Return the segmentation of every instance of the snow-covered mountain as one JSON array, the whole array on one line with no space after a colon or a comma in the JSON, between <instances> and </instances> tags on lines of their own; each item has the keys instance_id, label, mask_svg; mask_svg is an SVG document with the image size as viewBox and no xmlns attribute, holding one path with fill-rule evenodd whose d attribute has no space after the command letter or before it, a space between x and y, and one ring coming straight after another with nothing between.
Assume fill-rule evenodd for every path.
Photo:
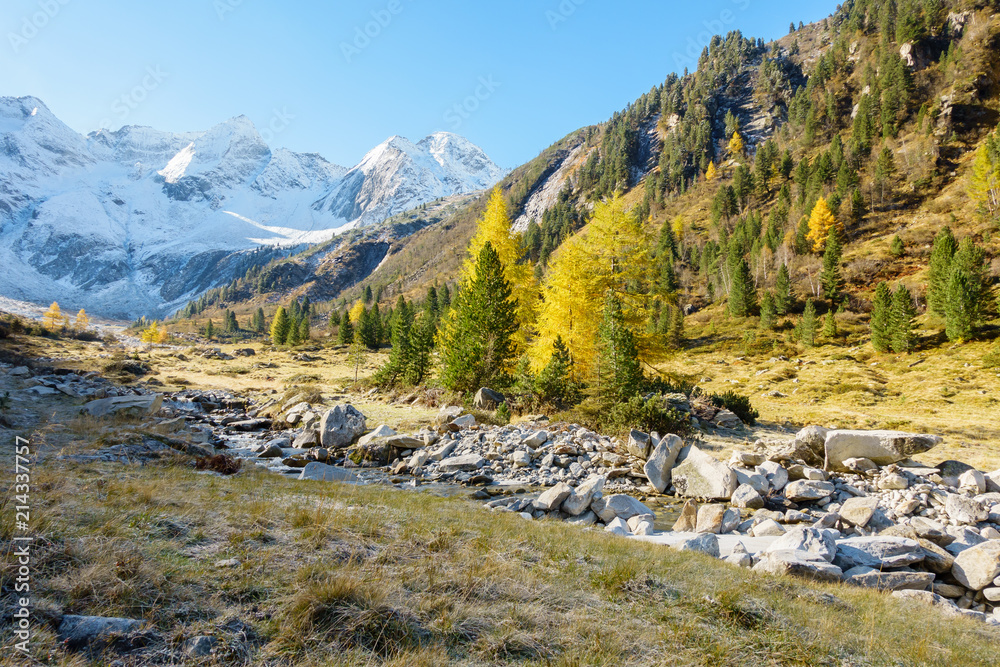
<instances>
[{"instance_id":1,"label":"snow-covered mountain","mask_svg":"<svg viewBox=\"0 0 1000 667\"><path fill-rule=\"evenodd\" d=\"M493 186L504 174L481 149L458 135L438 132L416 143L394 136L370 151L357 166L347 170L316 155L269 148L248 118L235 117L204 132L172 133L128 125L116 131L101 130L84 137L64 124L37 98L0 98L0 267L0 295L44 304L56 300L66 309L82 308L109 317L160 316L208 288L227 282L278 249L327 240L336 232L373 223L442 196L471 192Z\"/></svg>"}]
</instances>

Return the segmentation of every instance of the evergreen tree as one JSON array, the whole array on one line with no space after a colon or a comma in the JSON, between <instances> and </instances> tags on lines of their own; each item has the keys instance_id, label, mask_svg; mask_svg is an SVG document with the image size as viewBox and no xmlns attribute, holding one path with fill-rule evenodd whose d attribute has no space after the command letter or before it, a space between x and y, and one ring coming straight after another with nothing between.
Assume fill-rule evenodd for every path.
<instances>
[{"instance_id":1,"label":"evergreen tree","mask_svg":"<svg viewBox=\"0 0 1000 667\"><path fill-rule=\"evenodd\" d=\"M378 349L378 330L379 326L374 316L374 312L363 307L358 318L357 336L366 347L370 350L374 350Z\"/></svg>"},{"instance_id":2,"label":"evergreen tree","mask_svg":"<svg viewBox=\"0 0 1000 667\"><path fill-rule=\"evenodd\" d=\"M298 338L301 343L307 343L311 340L310 322L309 317L307 316L302 318L298 328Z\"/></svg>"},{"instance_id":3,"label":"evergreen tree","mask_svg":"<svg viewBox=\"0 0 1000 667\"><path fill-rule=\"evenodd\" d=\"M341 322L341 315L340 311L335 308L330 312L328 323L330 329L340 326Z\"/></svg>"},{"instance_id":4,"label":"evergreen tree","mask_svg":"<svg viewBox=\"0 0 1000 667\"><path fill-rule=\"evenodd\" d=\"M209 319L205 327L204 332L205 337L210 340L214 338L215 332L213 321Z\"/></svg>"},{"instance_id":5,"label":"evergreen tree","mask_svg":"<svg viewBox=\"0 0 1000 667\"><path fill-rule=\"evenodd\" d=\"M788 314L791 308L793 300L791 285L790 274L787 265L783 263L778 272L775 285L774 304L774 310L777 315L782 316Z\"/></svg>"},{"instance_id":6,"label":"evergreen tree","mask_svg":"<svg viewBox=\"0 0 1000 667\"><path fill-rule=\"evenodd\" d=\"M766 291L761 298L760 305L760 318L759 325L762 330L771 330L775 326L776 314L775 300L770 291Z\"/></svg>"},{"instance_id":7,"label":"evergreen tree","mask_svg":"<svg viewBox=\"0 0 1000 667\"><path fill-rule=\"evenodd\" d=\"M363 294L364 303L369 304L372 302L373 296L372 290L370 285L366 285Z\"/></svg>"},{"instance_id":8,"label":"evergreen tree","mask_svg":"<svg viewBox=\"0 0 1000 667\"><path fill-rule=\"evenodd\" d=\"M952 259L958 248L958 244L949 227L945 227L935 236L929 262L927 293L928 309L940 316L944 316L946 311L948 285L950 280Z\"/></svg>"},{"instance_id":9,"label":"evergreen tree","mask_svg":"<svg viewBox=\"0 0 1000 667\"><path fill-rule=\"evenodd\" d=\"M876 289L873 304L873 308L870 319L870 332L872 345L877 352L884 353L890 351L892 344L892 310L893 300L891 290L885 281L879 283Z\"/></svg>"},{"instance_id":10,"label":"evergreen tree","mask_svg":"<svg viewBox=\"0 0 1000 667\"><path fill-rule=\"evenodd\" d=\"M559 406L566 403L570 397L572 365L570 354L561 337L557 337L553 344L553 350L548 362L535 379L535 390L541 401Z\"/></svg>"},{"instance_id":11,"label":"evergreen tree","mask_svg":"<svg viewBox=\"0 0 1000 667\"><path fill-rule=\"evenodd\" d=\"M261 334L265 333L267 330L266 318L262 307L258 307L254 317L254 324L253 328L256 333Z\"/></svg>"},{"instance_id":12,"label":"evergreen tree","mask_svg":"<svg viewBox=\"0 0 1000 667\"><path fill-rule=\"evenodd\" d=\"M903 284L899 284L892 297L892 308L890 321L891 331L891 346L893 351L897 353L910 353L914 348L916 343L913 320L916 315L916 310L909 290Z\"/></svg>"},{"instance_id":13,"label":"evergreen tree","mask_svg":"<svg viewBox=\"0 0 1000 667\"><path fill-rule=\"evenodd\" d=\"M854 188L851 193L850 204L850 216L851 222L855 225L859 224L864 218L867 211L867 207L865 203L864 197L859 188Z\"/></svg>"},{"instance_id":14,"label":"evergreen tree","mask_svg":"<svg viewBox=\"0 0 1000 667\"><path fill-rule=\"evenodd\" d=\"M286 343L291 346L298 346L302 341L300 337L301 323L304 318L297 320L289 318L289 328Z\"/></svg>"},{"instance_id":15,"label":"evergreen tree","mask_svg":"<svg viewBox=\"0 0 1000 667\"><path fill-rule=\"evenodd\" d=\"M471 280L457 297L454 318L447 323L442 342L442 362L441 382L448 388L460 391L474 391L480 387L506 384L515 350L513 338L517 330L517 303L512 297L512 286L505 276L505 269L491 243L486 241L479 252Z\"/></svg>"},{"instance_id":16,"label":"evergreen tree","mask_svg":"<svg viewBox=\"0 0 1000 667\"><path fill-rule=\"evenodd\" d=\"M439 293L439 306L441 315L451 307L451 293L447 284L444 284Z\"/></svg>"},{"instance_id":17,"label":"evergreen tree","mask_svg":"<svg viewBox=\"0 0 1000 667\"><path fill-rule=\"evenodd\" d=\"M893 257L897 258L901 258L905 254L905 250L903 242L897 233L893 238L890 247L890 253Z\"/></svg>"},{"instance_id":18,"label":"evergreen tree","mask_svg":"<svg viewBox=\"0 0 1000 667\"><path fill-rule=\"evenodd\" d=\"M626 401L638 392L642 379L642 375L634 335L627 324L620 300L610 289L606 294L602 321L598 331L598 393L605 402L612 404Z\"/></svg>"},{"instance_id":19,"label":"evergreen tree","mask_svg":"<svg viewBox=\"0 0 1000 667\"><path fill-rule=\"evenodd\" d=\"M404 298L401 294L393 313L391 336L391 349L389 359L376 375L375 380L380 384L386 386L394 386L399 381L407 378L409 368L412 362L412 356L413 350L411 340L413 321L413 315Z\"/></svg>"},{"instance_id":20,"label":"evergreen tree","mask_svg":"<svg viewBox=\"0 0 1000 667\"><path fill-rule=\"evenodd\" d=\"M731 286L729 294L728 307L729 313L735 317L747 317L751 315L756 306L757 297L752 275L745 258L739 258L730 262L731 270Z\"/></svg>"},{"instance_id":21,"label":"evergreen tree","mask_svg":"<svg viewBox=\"0 0 1000 667\"><path fill-rule=\"evenodd\" d=\"M829 231L824 252L821 279L824 297L829 300L831 307L840 299L844 286L844 281L841 275L840 263L842 248L836 227L831 227Z\"/></svg>"},{"instance_id":22,"label":"evergreen tree","mask_svg":"<svg viewBox=\"0 0 1000 667\"><path fill-rule=\"evenodd\" d=\"M667 337L668 345L673 349L679 349L683 346L684 336L684 310L678 305L674 305L670 307L669 317L670 319L667 331Z\"/></svg>"},{"instance_id":23,"label":"evergreen tree","mask_svg":"<svg viewBox=\"0 0 1000 667\"><path fill-rule=\"evenodd\" d=\"M814 347L817 328L817 314L815 306L812 299L807 299L802 319L800 323L800 340L805 347Z\"/></svg>"},{"instance_id":24,"label":"evergreen tree","mask_svg":"<svg viewBox=\"0 0 1000 667\"><path fill-rule=\"evenodd\" d=\"M354 340L354 328L350 318L350 313L345 311L340 319L340 321L337 342L342 345L350 345Z\"/></svg>"},{"instance_id":25,"label":"evergreen tree","mask_svg":"<svg viewBox=\"0 0 1000 667\"><path fill-rule=\"evenodd\" d=\"M828 340L833 340L838 334L834 311L831 309L825 314L823 329L823 336Z\"/></svg>"},{"instance_id":26,"label":"evergreen tree","mask_svg":"<svg viewBox=\"0 0 1000 667\"><path fill-rule=\"evenodd\" d=\"M408 371L408 381L415 385L422 383L429 373L431 368L431 355L434 345L434 340L437 329L437 320L426 310L417 317L411 329L411 345L412 351Z\"/></svg>"},{"instance_id":27,"label":"evergreen tree","mask_svg":"<svg viewBox=\"0 0 1000 667\"><path fill-rule=\"evenodd\" d=\"M961 242L953 258L946 295L945 311L947 337L953 341L968 341L982 323L987 306L990 288L985 252L969 237Z\"/></svg>"},{"instance_id":28,"label":"evergreen tree","mask_svg":"<svg viewBox=\"0 0 1000 667\"><path fill-rule=\"evenodd\" d=\"M887 147L883 147L881 150L877 159L874 172L876 184L879 190L881 205L885 205L887 194L890 201L892 200L892 187L891 180L896 170L893 152Z\"/></svg>"}]
</instances>

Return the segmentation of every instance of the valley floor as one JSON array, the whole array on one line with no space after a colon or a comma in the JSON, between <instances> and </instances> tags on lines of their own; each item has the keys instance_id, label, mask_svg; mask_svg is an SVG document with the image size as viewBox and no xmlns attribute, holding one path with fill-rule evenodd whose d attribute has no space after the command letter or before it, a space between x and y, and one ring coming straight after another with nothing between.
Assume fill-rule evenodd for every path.
<instances>
[{"instance_id":1,"label":"valley floor","mask_svg":"<svg viewBox=\"0 0 1000 667\"><path fill-rule=\"evenodd\" d=\"M994 665L1000 647L998 632L973 620L952 620L873 591L766 576L696 555L550 521L528 522L511 513L489 513L477 502L385 487L297 481L250 467L229 478L193 470L191 458L177 453L134 463L76 462L66 458L157 433L141 420L94 421L78 415L78 402L63 395L23 400L25 382L6 373L20 362L113 373L116 351L101 344L14 337L1 343L0 395L12 393L0 431L0 453L11 462L15 436L27 437L32 446L33 652L36 664L413 665L474 664L651 665ZM350 400L368 416L370 427L384 422L402 431L428 423L437 411L348 394L353 373L342 350L268 352L255 345L256 355L227 360L198 357L192 348L158 348L138 354L152 371L138 381L154 389L221 388L253 396L307 385L319 387L325 399ZM831 378L890 373L915 380L922 368L872 367L867 360L809 364L714 364L711 383L723 387L733 378L760 394L775 386L789 397L759 402L766 421L823 421L870 418L881 426L906 410L901 407L864 406L849 414L843 394L819 395ZM980 405L907 416L914 426L944 433L952 454L989 469L997 467L996 433L985 430L977 441L963 418L974 415L986 423L989 413ZM107 646L107 657L60 645L55 630L64 614L129 617L147 621L149 629ZM6 545L0 584L5 608L13 607L15 497L5 492L0 535ZM12 657L10 617L0 620L5 665ZM794 378L814 402L790 409L799 399L784 387ZM202 658L191 657L198 636L214 650ZM381 360L373 355L358 372L367 375ZM795 375L757 389L791 367ZM968 451L957 446L970 437Z\"/></svg>"}]
</instances>

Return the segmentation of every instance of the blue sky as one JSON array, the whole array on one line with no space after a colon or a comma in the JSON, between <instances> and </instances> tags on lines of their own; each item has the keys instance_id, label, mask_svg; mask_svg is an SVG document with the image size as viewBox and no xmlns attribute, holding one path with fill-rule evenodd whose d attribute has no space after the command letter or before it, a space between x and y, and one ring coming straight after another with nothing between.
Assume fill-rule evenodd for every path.
<instances>
[{"instance_id":1,"label":"blue sky","mask_svg":"<svg viewBox=\"0 0 1000 667\"><path fill-rule=\"evenodd\" d=\"M319 153L335 163L351 166L369 149L395 133L415 141L438 129L458 132L480 145L502 166L514 168L575 128L603 121L673 72L691 66L712 33L740 29L745 35L770 39L787 33L789 21L818 21L837 6L832 0L703 0L698 2L575 0L480 2L449 0L368 0L349 2L237 0L172 0L168 2L118 0L5 0L0 25L0 95L35 95L72 128L85 133L102 126L147 125L170 131L202 130L238 114L249 116L272 146Z\"/></svg>"}]
</instances>

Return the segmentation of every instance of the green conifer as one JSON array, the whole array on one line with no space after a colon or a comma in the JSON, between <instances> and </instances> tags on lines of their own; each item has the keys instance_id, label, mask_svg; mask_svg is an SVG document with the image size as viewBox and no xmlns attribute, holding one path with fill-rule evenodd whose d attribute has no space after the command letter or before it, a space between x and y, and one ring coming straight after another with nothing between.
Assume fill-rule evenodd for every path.
<instances>
[{"instance_id":1,"label":"green conifer","mask_svg":"<svg viewBox=\"0 0 1000 667\"><path fill-rule=\"evenodd\" d=\"M910 353L915 347L915 339L913 318L917 315L910 291L903 284L899 284L892 297L892 308L890 321L891 325L891 346L893 351L897 353Z\"/></svg>"},{"instance_id":2,"label":"green conifer","mask_svg":"<svg viewBox=\"0 0 1000 667\"><path fill-rule=\"evenodd\" d=\"M290 332L291 324L288 314L284 307L279 306L276 312L270 328L272 344L277 345L282 345L286 343Z\"/></svg>"},{"instance_id":3,"label":"green conifer","mask_svg":"<svg viewBox=\"0 0 1000 667\"><path fill-rule=\"evenodd\" d=\"M892 341L892 293L887 283L883 281L877 285L873 303L873 308L870 318L870 332L872 345L877 352L884 353L891 349Z\"/></svg>"}]
</instances>

